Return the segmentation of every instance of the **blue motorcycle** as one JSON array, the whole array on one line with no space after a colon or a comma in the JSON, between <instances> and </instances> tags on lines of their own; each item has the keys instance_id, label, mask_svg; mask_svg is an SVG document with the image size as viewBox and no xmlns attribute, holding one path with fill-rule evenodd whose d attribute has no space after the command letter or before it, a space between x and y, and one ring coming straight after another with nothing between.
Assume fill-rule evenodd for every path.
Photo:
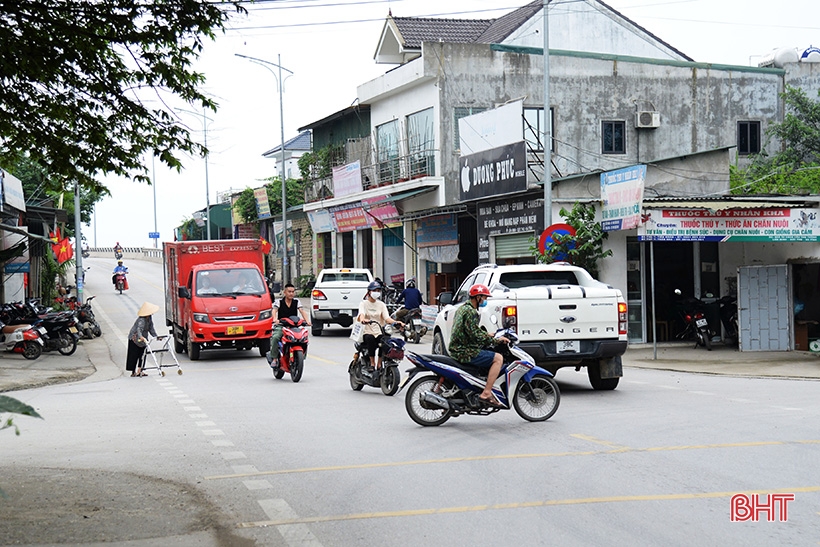
<instances>
[{"instance_id":1,"label":"blue motorcycle","mask_svg":"<svg viewBox=\"0 0 820 547\"><path fill-rule=\"evenodd\" d=\"M532 357L515 345L518 339L512 330L499 330L495 337L504 336L510 340L510 344L499 344L494 350L504 355L504 364L493 388L494 395L504 408L492 407L478 399L486 382L486 371L441 355L422 355L407 351L405 357L415 365L401 388L411 382L405 398L405 406L408 413L415 422L423 426L439 426L450 418L465 414L487 416L501 410L513 409L526 421L546 421L555 413L560 403L560 391L550 372L535 365ZM430 373L413 380L418 373Z\"/></svg>"}]
</instances>

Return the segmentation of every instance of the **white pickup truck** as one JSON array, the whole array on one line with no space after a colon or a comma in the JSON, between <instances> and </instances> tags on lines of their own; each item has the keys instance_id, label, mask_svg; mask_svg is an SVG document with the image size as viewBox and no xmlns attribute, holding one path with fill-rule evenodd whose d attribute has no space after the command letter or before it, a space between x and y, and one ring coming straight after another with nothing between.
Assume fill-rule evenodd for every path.
<instances>
[{"instance_id":1,"label":"white pickup truck","mask_svg":"<svg viewBox=\"0 0 820 547\"><path fill-rule=\"evenodd\" d=\"M586 270L562 262L548 265L516 265L510 266L484 265L477 268L467 277L455 294L443 292L439 302L445 305L438 314L434 326L433 353L446 355L455 313L458 307L467 304L469 287L478 283L489 286L492 294L486 307L479 309L480 325L488 332L493 333L500 328L513 328L519 337L519 346L535 359L538 365L554 373L563 366L586 367L591 385L595 390L611 390L616 388L622 373L621 356L627 348L627 307L621 291L594 279Z\"/></svg>"},{"instance_id":2,"label":"white pickup truck","mask_svg":"<svg viewBox=\"0 0 820 547\"><path fill-rule=\"evenodd\" d=\"M320 337L324 324L332 323L345 327L350 327L358 312L359 305L367 292L367 287L374 279L372 273L368 269L346 268L336 268L332 269L323 269L319 274L311 294L311 312L312 334Z\"/></svg>"}]
</instances>

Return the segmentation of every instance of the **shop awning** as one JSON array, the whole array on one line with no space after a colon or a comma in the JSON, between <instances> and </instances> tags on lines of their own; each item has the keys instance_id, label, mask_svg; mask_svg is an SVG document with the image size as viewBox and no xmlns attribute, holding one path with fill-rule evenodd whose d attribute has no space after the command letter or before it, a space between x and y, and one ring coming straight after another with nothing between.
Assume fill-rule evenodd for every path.
<instances>
[{"instance_id":1,"label":"shop awning","mask_svg":"<svg viewBox=\"0 0 820 547\"><path fill-rule=\"evenodd\" d=\"M780 200L771 199L761 200L754 200L729 198L725 199L713 199L683 198L679 199L657 198L643 198L643 209L707 209L713 211L723 211L731 209L763 209L772 208L817 206L816 202L798 199Z\"/></svg>"}]
</instances>

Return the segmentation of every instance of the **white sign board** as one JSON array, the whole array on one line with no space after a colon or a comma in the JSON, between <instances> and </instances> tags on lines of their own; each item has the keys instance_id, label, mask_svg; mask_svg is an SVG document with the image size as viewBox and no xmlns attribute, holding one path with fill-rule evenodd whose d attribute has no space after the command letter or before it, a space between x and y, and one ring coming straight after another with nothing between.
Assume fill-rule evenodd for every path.
<instances>
[{"instance_id":1,"label":"white sign board","mask_svg":"<svg viewBox=\"0 0 820 547\"><path fill-rule=\"evenodd\" d=\"M361 169L359 160L343 166L334 167L332 171L332 177L334 192L334 197L339 197L359 193L363 190L362 184Z\"/></svg>"},{"instance_id":2,"label":"white sign board","mask_svg":"<svg viewBox=\"0 0 820 547\"><path fill-rule=\"evenodd\" d=\"M461 156L467 156L483 151L493 149L524 140L523 129L523 101L519 100L497 108L462 118L458 119Z\"/></svg>"},{"instance_id":3,"label":"white sign board","mask_svg":"<svg viewBox=\"0 0 820 547\"><path fill-rule=\"evenodd\" d=\"M640 223L642 201L646 176L646 165L637 165L617 170L605 172L600 175L601 187L601 196L603 204L601 225L604 231L630 230L636 228Z\"/></svg>"}]
</instances>

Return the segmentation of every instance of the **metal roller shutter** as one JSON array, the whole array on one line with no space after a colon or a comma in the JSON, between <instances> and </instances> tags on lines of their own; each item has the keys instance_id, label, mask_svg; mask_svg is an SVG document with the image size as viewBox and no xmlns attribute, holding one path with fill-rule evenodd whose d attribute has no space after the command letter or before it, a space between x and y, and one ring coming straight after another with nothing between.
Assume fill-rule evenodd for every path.
<instances>
[{"instance_id":1,"label":"metal roller shutter","mask_svg":"<svg viewBox=\"0 0 820 547\"><path fill-rule=\"evenodd\" d=\"M495 236L495 254L496 260L503 259L526 257L532 256L529 249L531 245L530 240L531 234L530 232L516 234L499 236Z\"/></svg>"}]
</instances>

